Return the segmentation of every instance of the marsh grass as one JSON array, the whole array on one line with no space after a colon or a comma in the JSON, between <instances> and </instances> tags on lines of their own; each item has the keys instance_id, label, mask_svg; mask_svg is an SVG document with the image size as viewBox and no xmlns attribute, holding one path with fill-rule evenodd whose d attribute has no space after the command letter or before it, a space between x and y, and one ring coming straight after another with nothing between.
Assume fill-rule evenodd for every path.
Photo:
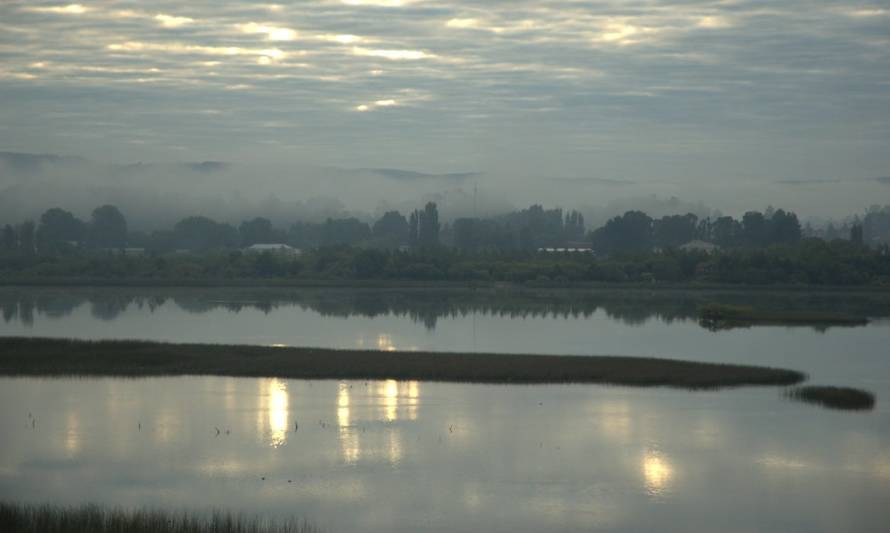
<instances>
[{"instance_id":1,"label":"marsh grass","mask_svg":"<svg viewBox=\"0 0 890 533\"><path fill-rule=\"evenodd\" d=\"M851 410L869 410L873 409L876 401L874 393L854 388L844 387L811 385L794 388L786 391L786 396L793 399L834 409Z\"/></svg>"},{"instance_id":2,"label":"marsh grass","mask_svg":"<svg viewBox=\"0 0 890 533\"><path fill-rule=\"evenodd\" d=\"M157 510L124 510L116 508L109 509L94 505L84 505L71 507L0 502L0 531L7 533L314 533L320 530L314 526L299 520L275 522L256 517L251 517L223 512L216 512L205 514L174 513Z\"/></svg>"},{"instance_id":3,"label":"marsh grass","mask_svg":"<svg viewBox=\"0 0 890 533\"><path fill-rule=\"evenodd\" d=\"M133 376L206 375L308 379L386 379L494 383L598 383L637 386L663 386L698 389L753 385L795 385L807 377L801 372L776 368L695 362L653 358L598 356L558 356L503 354L405 352L198 344L172 344L137 341L96 341L6 337L0 339L0 375L51 376Z\"/></svg>"},{"instance_id":4,"label":"marsh grass","mask_svg":"<svg viewBox=\"0 0 890 533\"><path fill-rule=\"evenodd\" d=\"M748 306L710 303L702 306L699 311L699 317L703 325L712 329L718 329L740 325L760 324L827 326L831 325L856 326L869 324L867 318L840 313L817 311L763 310Z\"/></svg>"}]
</instances>

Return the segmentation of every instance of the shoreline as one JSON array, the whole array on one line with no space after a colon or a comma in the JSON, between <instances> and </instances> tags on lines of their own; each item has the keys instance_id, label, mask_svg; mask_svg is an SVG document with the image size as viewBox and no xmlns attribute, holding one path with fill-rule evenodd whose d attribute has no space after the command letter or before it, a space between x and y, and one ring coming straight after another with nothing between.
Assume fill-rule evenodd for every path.
<instances>
[{"instance_id":1,"label":"shoreline","mask_svg":"<svg viewBox=\"0 0 890 533\"><path fill-rule=\"evenodd\" d=\"M680 291L729 291L842 293L883 294L890 295L890 285L809 285L787 284L745 284L690 282L659 282L655 283L635 282L474 282L439 280L357 280L262 278L198 279L176 278L62 278L0 278L0 288L105 287L132 288L269 288L366 289L421 290L428 289L521 291L526 290L615 290Z\"/></svg>"},{"instance_id":2,"label":"shoreline","mask_svg":"<svg viewBox=\"0 0 890 533\"><path fill-rule=\"evenodd\" d=\"M853 327L869 325L868 317L835 312L813 311L781 311L758 309L748 306L717 304L712 303L702 307L699 313L700 322L709 329L716 330L759 325L814 326L840 326Z\"/></svg>"},{"instance_id":3,"label":"shoreline","mask_svg":"<svg viewBox=\"0 0 890 533\"><path fill-rule=\"evenodd\" d=\"M802 383L808 376L798 371L778 368L624 356L576 356L476 353L402 352L238 345L176 344L141 341L92 341L42 338L2 337L0 341L0 376L104 376L131 377L205 375L240 377L275 377L289 379L385 379L504 384L542 384L579 383L693 389L713 389L744 386L787 386Z\"/></svg>"}]
</instances>

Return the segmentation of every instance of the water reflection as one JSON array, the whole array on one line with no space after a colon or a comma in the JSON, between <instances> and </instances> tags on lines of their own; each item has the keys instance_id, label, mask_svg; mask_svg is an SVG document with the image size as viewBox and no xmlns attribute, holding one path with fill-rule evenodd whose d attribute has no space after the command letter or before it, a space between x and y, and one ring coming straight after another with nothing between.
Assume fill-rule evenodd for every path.
<instances>
[{"instance_id":1,"label":"water reflection","mask_svg":"<svg viewBox=\"0 0 890 533\"><path fill-rule=\"evenodd\" d=\"M396 351L396 348L393 343L392 339L390 335L382 333L378 335L377 342L377 349L383 351Z\"/></svg>"},{"instance_id":2,"label":"water reflection","mask_svg":"<svg viewBox=\"0 0 890 533\"><path fill-rule=\"evenodd\" d=\"M880 408L863 417L840 416L781 401L781 397L747 389L721 393L583 386L497 386L394 381L302 381L275 379L193 377L129 380L0 378L0 500L71 503L102 502L111 505L206 509L213 506L271 517L299 516L333 531L565 531L576 530L651 531L671 523L675 530L762 530L765 524L783 524L783 530L880 530L886 516L885 496L890 489L887 413ZM35 429L22 429L30 409L39 420ZM840 523L820 510L843 515ZM797 473L806 474L806 484L797 483ZM857 495L838 501L837 494Z\"/></svg>"},{"instance_id":3,"label":"water reflection","mask_svg":"<svg viewBox=\"0 0 890 533\"><path fill-rule=\"evenodd\" d=\"M338 405L337 412L338 426L341 428L346 428L350 426L350 406L349 385L346 383L341 383L338 393L337 404Z\"/></svg>"},{"instance_id":4,"label":"water reflection","mask_svg":"<svg viewBox=\"0 0 890 533\"><path fill-rule=\"evenodd\" d=\"M610 438L618 442L627 442L631 436L631 420L628 403L623 401L621 402L607 402L601 407L600 422L600 426L604 434Z\"/></svg>"},{"instance_id":5,"label":"water reflection","mask_svg":"<svg viewBox=\"0 0 890 533\"><path fill-rule=\"evenodd\" d=\"M34 289L4 288L0 291L0 309L4 323L18 322L27 327L34 324L35 314L51 318L62 318L87 305L92 317L101 321L112 321L132 310L141 310L149 313L162 312L168 304L192 314L205 314L219 309L237 313L243 310L257 310L266 315L283 307L295 307L329 317L366 317L393 316L407 318L433 331L440 319L463 317L472 315L518 318L588 319L600 310L611 319L630 325L639 325L653 319L665 322L696 319L700 305L713 302L737 305L755 304L777 310L828 311L875 317L890 316L890 295L854 293L762 293L747 291L616 290L570 291L425 290L421 291L329 289L325 290L297 289L105 289ZM388 350L393 348L392 338L380 334L376 339L377 349Z\"/></svg>"},{"instance_id":6,"label":"water reflection","mask_svg":"<svg viewBox=\"0 0 890 533\"><path fill-rule=\"evenodd\" d=\"M674 475L674 468L670 462L660 453L656 451L647 450L644 455L642 461L642 469L646 492L652 496L660 496L668 489Z\"/></svg>"},{"instance_id":7,"label":"water reflection","mask_svg":"<svg viewBox=\"0 0 890 533\"><path fill-rule=\"evenodd\" d=\"M379 386L379 393L382 398L383 416L384 420L391 422L397 420L399 395L398 388L398 383L394 380L387 380Z\"/></svg>"},{"instance_id":8,"label":"water reflection","mask_svg":"<svg viewBox=\"0 0 890 533\"><path fill-rule=\"evenodd\" d=\"M81 434L79 413L72 411L68 411L66 418L66 429L64 443L65 452L70 459L77 455L81 447Z\"/></svg>"},{"instance_id":9,"label":"water reflection","mask_svg":"<svg viewBox=\"0 0 890 533\"><path fill-rule=\"evenodd\" d=\"M289 427L289 412L288 407L289 401L286 381L275 378L260 380L260 392L259 396L260 406L258 421L258 426L262 428L264 434L268 435L268 442L273 447L278 447L286 444Z\"/></svg>"}]
</instances>

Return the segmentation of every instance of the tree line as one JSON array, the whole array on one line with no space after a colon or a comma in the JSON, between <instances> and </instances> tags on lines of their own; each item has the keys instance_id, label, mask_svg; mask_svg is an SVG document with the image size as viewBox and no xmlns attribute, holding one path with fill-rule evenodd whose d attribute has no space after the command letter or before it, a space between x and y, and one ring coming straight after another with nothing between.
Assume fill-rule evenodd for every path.
<instances>
[{"instance_id":1,"label":"tree line","mask_svg":"<svg viewBox=\"0 0 890 533\"><path fill-rule=\"evenodd\" d=\"M197 215L177 221L171 229L151 232L131 231L121 210L108 204L95 209L87 222L60 208L48 209L38 221L4 226L0 251L0 275L23 278L70 277L196 280L206 279L287 278L314 280L392 280L542 283L592 282L677 282L827 284L831 285L886 284L890 278L890 259L887 244L868 246L868 228L884 222L885 211L872 211L862 223L852 225L846 239L827 240L805 236L796 214L780 209L748 212L738 219L723 217L700 219L691 214L666 216L654 219L639 211L629 211L588 232L581 213L535 206L490 218L464 218L441 224L436 203L429 203L406 216L391 210L371 224L354 218L328 219L323 222L296 222L285 230L258 216L236 226ZM242 248L265 243L287 243L304 251L298 257L269 253L244 253ZM545 247L591 247L597 253L558 253L538 251ZM717 250L682 246L698 239L720 246Z\"/></svg>"},{"instance_id":2,"label":"tree line","mask_svg":"<svg viewBox=\"0 0 890 533\"><path fill-rule=\"evenodd\" d=\"M173 228L150 232L128 230L127 219L115 205L97 206L87 222L58 206L43 213L36 224L29 220L16 226L7 225L2 229L2 250L24 254L60 254L78 249L144 248L148 253L161 254L177 251L207 252L212 250L231 250L256 244L286 244L302 250L346 245L360 248L403 249L433 248L442 246L468 252L533 251L541 248L590 248L599 255L659 251L682 246L693 241L704 241L725 249L766 247L794 243L813 236L833 241L833 238L844 238L860 244L879 244L890 234L890 207L872 208L863 219L856 219L845 226L847 234L839 235L835 229L831 239L815 234L812 228L802 228L795 212L769 208L765 212L748 211L739 220L730 216L699 218L695 214L670 215L654 219L641 211L629 211L610 219L602 226L588 232L583 215L576 210L544 209L541 205L487 218L458 218L450 223L440 223L437 205L431 202L405 216L398 211L388 211L371 224L353 217L327 219L324 222L295 221L289 228L276 228L270 220L260 216L241 222L238 226L216 221L205 216L189 216L173 224Z\"/></svg>"}]
</instances>

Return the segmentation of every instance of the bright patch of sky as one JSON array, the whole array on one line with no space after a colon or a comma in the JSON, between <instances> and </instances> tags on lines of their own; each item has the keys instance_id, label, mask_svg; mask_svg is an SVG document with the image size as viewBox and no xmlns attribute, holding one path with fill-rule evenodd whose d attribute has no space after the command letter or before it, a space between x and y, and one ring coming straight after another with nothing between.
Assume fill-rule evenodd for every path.
<instances>
[{"instance_id":1,"label":"bright patch of sky","mask_svg":"<svg viewBox=\"0 0 890 533\"><path fill-rule=\"evenodd\" d=\"M801 178L863 178L890 175L890 3L878 1L712 1L610 0L594 2L543 0L335 0L273 3L238 0L86 0L76 3L29 0L3 0L0 11L0 150L59 153L117 160L230 159L251 154L282 160L295 156L314 163L358 167L404 167L432 171L471 170L532 175L698 184Z\"/></svg>"}]
</instances>

